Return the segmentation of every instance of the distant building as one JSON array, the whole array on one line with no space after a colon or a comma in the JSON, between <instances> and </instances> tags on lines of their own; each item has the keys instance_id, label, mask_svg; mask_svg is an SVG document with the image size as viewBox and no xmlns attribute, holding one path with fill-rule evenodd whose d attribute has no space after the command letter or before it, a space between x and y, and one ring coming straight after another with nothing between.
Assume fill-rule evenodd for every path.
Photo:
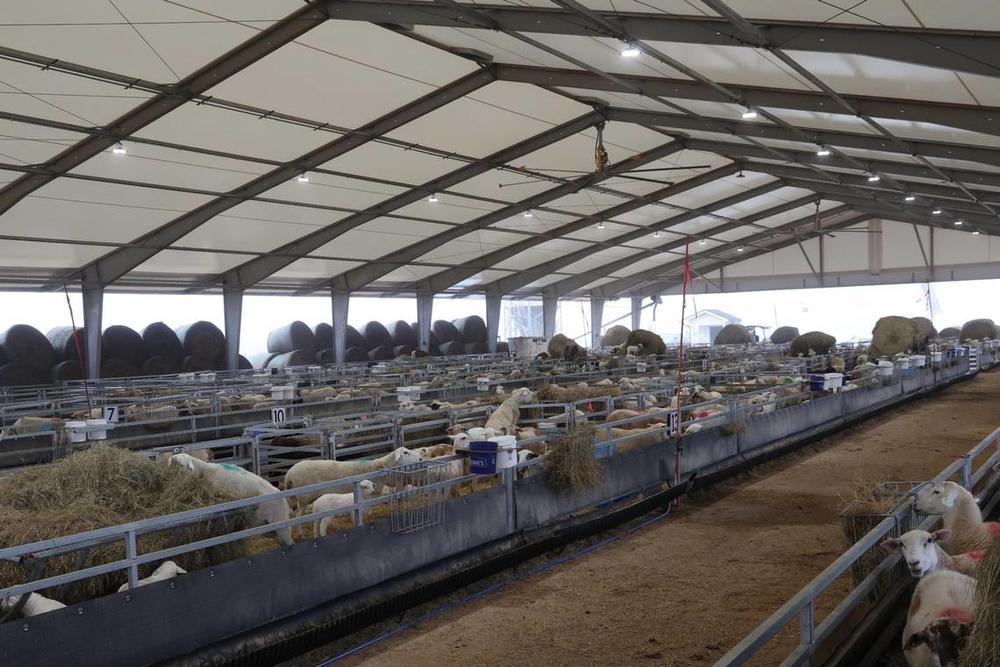
<instances>
[{"instance_id":1,"label":"distant building","mask_svg":"<svg viewBox=\"0 0 1000 667\"><path fill-rule=\"evenodd\" d=\"M717 309L706 309L699 311L697 315L686 318L685 322L686 328L686 333L690 338L689 343L693 345L710 344L725 325L741 323L741 319L733 315Z\"/></svg>"}]
</instances>

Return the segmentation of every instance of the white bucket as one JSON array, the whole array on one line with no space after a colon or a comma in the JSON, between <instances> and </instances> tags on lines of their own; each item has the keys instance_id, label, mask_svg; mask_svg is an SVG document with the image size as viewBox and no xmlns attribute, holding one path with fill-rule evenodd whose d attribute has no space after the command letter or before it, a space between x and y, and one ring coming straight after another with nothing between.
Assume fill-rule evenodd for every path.
<instances>
[{"instance_id":1,"label":"white bucket","mask_svg":"<svg viewBox=\"0 0 1000 667\"><path fill-rule=\"evenodd\" d=\"M935 351L931 353L931 358L932 362L940 363L943 358L943 351Z\"/></svg>"},{"instance_id":2,"label":"white bucket","mask_svg":"<svg viewBox=\"0 0 1000 667\"><path fill-rule=\"evenodd\" d=\"M397 398L400 403L412 403L420 400L424 389L423 385L412 385L408 386L396 387Z\"/></svg>"},{"instance_id":3,"label":"white bucket","mask_svg":"<svg viewBox=\"0 0 1000 667\"><path fill-rule=\"evenodd\" d=\"M178 379L181 381L195 381L195 373L188 372L178 374Z\"/></svg>"},{"instance_id":4,"label":"white bucket","mask_svg":"<svg viewBox=\"0 0 1000 667\"><path fill-rule=\"evenodd\" d=\"M489 391L490 377L478 377L476 381L477 385L477 390L481 392Z\"/></svg>"},{"instance_id":5,"label":"white bucket","mask_svg":"<svg viewBox=\"0 0 1000 667\"><path fill-rule=\"evenodd\" d=\"M923 368L926 366L927 360L926 356L922 355L914 355L910 357L911 366L915 368Z\"/></svg>"},{"instance_id":6,"label":"white bucket","mask_svg":"<svg viewBox=\"0 0 1000 667\"><path fill-rule=\"evenodd\" d=\"M543 337L534 337L527 336L523 337L513 337L508 340L510 348L516 357L523 359L533 359L539 354L547 351L547 340Z\"/></svg>"},{"instance_id":7,"label":"white bucket","mask_svg":"<svg viewBox=\"0 0 1000 667\"><path fill-rule=\"evenodd\" d=\"M517 441L515 436L497 436L491 439L491 441L497 443L498 448L497 457L497 469L511 468L516 466L517 462Z\"/></svg>"},{"instance_id":8,"label":"white bucket","mask_svg":"<svg viewBox=\"0 0 1000 667\"><path fill-rule=\"evenodd\" d=\"M87 440L105 440L107 436L107 430L88 430L87 435ZM107 420L103 419L87 419L85 425L89 428L107 426Z\"/></svg>"},{"instance_id":9,"label":"white bucket","mask_svg":"<svg viewBox=\"0 0 1000 667\"><path fill-rule=\"evenodd\" d=\"M892 377L894 370L894 366L893 362L889 361L879 361L878 364L879 372L882 377Z\"/></svg>"},{"instance_id":10,"label":"white bucket","mask_svg":"<svg viewBox=\"0 0 1000 667\"><path fill-rule=\"evenodd\" d=\"M910 368L910 357L903 357L896 360L900 368L901 369L906 370Z\"/></svg>"},{"instance_id":11,"label":"white bucket","mask_svg":"<svg viewBox=\"0 0 1000 667\"><path fill-rule=\"evenodd\" d=\"M287 385L283 385L279 386L272 386L271 395L272 400L290 400L294 398L294 387Z\"/></svg>"},{"instance_id":12,"label":"white bucket","mask_svg":"<svg viewBox=\"0 0 1000 667\"><path fill-rule=\"evenodd\" d=\"M217 375L213 372L203 372L198 375L199 381L209 383L214 383Z\"/></svg>"},{"instance_id":13,"label":"white bucket","mask_svg":"<svg viewBox=\"0 0 1000 667\"><path fill-rule=\"evenodd\" d=\"M71 443L81 443L87 441L87 435L86 430L87 422L84 420L73 420L65 422L65 429L69 434Z\"/></svg>"}]
</instances>

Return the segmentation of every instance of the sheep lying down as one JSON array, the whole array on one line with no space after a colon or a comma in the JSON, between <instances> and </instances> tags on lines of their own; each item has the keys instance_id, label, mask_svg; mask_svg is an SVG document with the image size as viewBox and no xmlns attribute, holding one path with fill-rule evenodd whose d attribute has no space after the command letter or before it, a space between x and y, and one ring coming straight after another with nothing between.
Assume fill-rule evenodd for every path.
<instances>
[{"instance_id":1,"label":"sheep lying down","mask_svg":"<svg viewBox=\"0 0 1000 667\"><path fill-rule=\"evenodd\" d=\"M37 593L30 593L20 612L23 617L32 617L66 607L66 605L53 599L47 598ZM13 596L0 600L0 614L6 614L11 610L15 608L21 596Z\"/></svg>"},{"instance_id":2,"label":"sheep lying down","mask_svg":"<svg viewBox=\"0 0 1000 667\"><path fill-rule=\"evenodd\" d=\"M322 495L305 508L304 514L310 514L331 511L354 505L354 492L347 493L328 493ZM314 524L314 535L326 536L330 525L335 517L327 516ZM369 499L376 495L374 482L364 479L360 484L363 499Z\"/></svg>"},{"instance_id":3,"label":"sheep lying down","mask_svg":"<svg viewBox=\"0 0 1000 667\"><path fill-rule=\"evenodd\" d=\"M187 572L173 561L169 560L158 566L150 576L137 580L136 588L142 587L147 585L174 578L180 574L186 574ZM118 592L123 592L129 589L129 585L127 582L118 588Z\"/></svg>"}]
</instances>

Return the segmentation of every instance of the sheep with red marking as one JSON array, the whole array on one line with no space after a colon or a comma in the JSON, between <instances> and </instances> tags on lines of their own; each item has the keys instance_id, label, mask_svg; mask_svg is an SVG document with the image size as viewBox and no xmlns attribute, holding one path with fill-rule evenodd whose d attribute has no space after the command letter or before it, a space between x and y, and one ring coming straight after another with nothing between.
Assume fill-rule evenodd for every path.
<instances>
[{"instance_id":1,"label":"sheep with red marking","mask_svg":"<svg viewBox=\"0 0 1000 667\"><path fill-rule=\"evenodd\" d=\"M909 531L898 538L892 538L882 541L881 546L889 552L898 548L912 576L919 578L940 570L949 570L972 576L979 561L983 559L986 551L980 550L953 556L944 551L938 543L950 537L950 531L945 528L932 533L918 529Z\"/></svg>"},{"instance_id":2,"label":"sheep with red marking","mask_svg":"<svg viewBox=\"0 0 1000 667\"><path fill-rule=\"evenodd\" d=\"M973 578L954 571L940 570L921 578L913 592L902 637L902 647L909 667L953 667L957 665L958 654L971 629L974 617L976 582Z\"/></svg>"},{"instance_id":3,"label":"sheep with red marking","mask_svg":"<svg viewBox=\"0 0 1000 667\"><path fill-rule=\"evenodd\" d=\"M973 494L959 484L951 481L946 481L925 486L917 492L916 510L928 515L940 515L943 519L943 528L950 530L950 536L941 542L941 546L950 554L987 549L1000 531L1000 523L983 521L981 511Z\"/></svg>"}]
</instances>

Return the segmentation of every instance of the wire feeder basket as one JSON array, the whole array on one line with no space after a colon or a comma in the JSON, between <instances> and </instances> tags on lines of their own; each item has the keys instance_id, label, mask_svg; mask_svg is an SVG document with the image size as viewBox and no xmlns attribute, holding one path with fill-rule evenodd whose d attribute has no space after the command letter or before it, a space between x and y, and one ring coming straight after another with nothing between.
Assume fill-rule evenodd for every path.
<instances>
[{"instance_id":1,"label":"wire feeder basket","mask_svg":"<svg viewBox=\"0 0 1000 667\"><path fill-rule=\"evenodd\" d=\"M388 469L387 482L391 495L389 500L390 516L390 529L393 534L404 534L413 533L443 523L445 514L446 487L440 483L449 478L447 474L454 462L418 462Z\"/></svg>"}]
</instances>

